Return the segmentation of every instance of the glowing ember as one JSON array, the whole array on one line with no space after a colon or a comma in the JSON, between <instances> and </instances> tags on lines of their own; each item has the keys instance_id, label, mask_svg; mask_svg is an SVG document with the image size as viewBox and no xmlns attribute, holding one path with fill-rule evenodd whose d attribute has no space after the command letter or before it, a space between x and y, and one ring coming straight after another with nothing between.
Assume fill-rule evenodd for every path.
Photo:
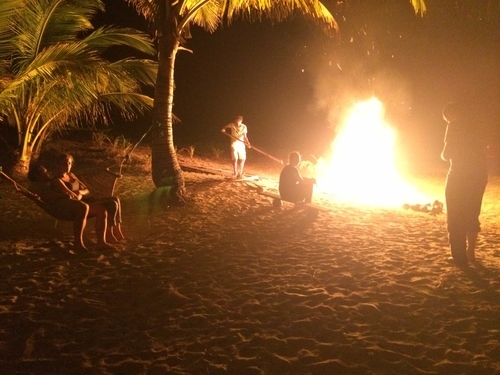
<instances>
[{"instance_id":1,"label":"glowing ember","mask_svg":"<svg viewBox=\"0 0 500 375\"><path fill-rule=\"evenodd\" d=\"M331 156L328 160L320 159L317 168L317 190L332 194L339 200L356 204L386 207L401 207L404 203L429 202L429 198L420 192L403 178L397 170L396 164L395 145L396 136L394 131L384 120L384 111L381 102L374 98L369 101L358 103L352 110L338 132L336 137L331 146Z\"/></svg>"}]
</instances>

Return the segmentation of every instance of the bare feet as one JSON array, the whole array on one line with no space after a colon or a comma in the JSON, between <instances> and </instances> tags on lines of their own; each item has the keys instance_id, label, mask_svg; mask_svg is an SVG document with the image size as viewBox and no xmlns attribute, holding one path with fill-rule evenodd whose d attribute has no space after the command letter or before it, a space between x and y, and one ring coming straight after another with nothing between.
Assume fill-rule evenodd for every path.
<instances>
[{"instance_id":1,"label":"bare feet","mask_svg":"<svg viewBox=\"0 0 500 375\"><path fill-rule=\"evenodd\" d=\"M122 231L120 226L117 226L114 231L115 236L118 241L124 240L125 238L125 237Z\"/></svg>"},{"instance_id":2,"label":"bare feet","mask_svg":"<svg viewBox=\"0 0 500 375\"><path fill-rule=\"evenodd\" d=\"M75 246L75 250L81 252L87 252L88 250L85 246L84 244L76 244Z\"/></svg>"},{"instance_id":3,"label":"bare feet","mask_svg":"<svg viewBox=\"0 0 500 375\"><path fill-rule=\"evenodd\" d=\"M111 244L118 243L119 240L113 235L106 235L106 239L107 243L113 243Z\"/></svg>"},{"instance_id":4,"label":"bare feet","mask_svg":"<svg viewBox=\"0 0 500 375\"><path fill-rule=\"evenodd\" d=\"M120 224L116 226L112 227L106 237L106 240L111 243L116 243L120 241L125 239L125 238L122 232Z\"/></svg>"},{"instance_id":5,"label":"bare feet","mask_svg":"<svg viewBox=\"0 0 500 375\"><path fill-rule=\"evenodd\" d=\"M96 249L99 250L115 250L116 248L110 244L108 243L98 243Z\"/></svg>"}]
</instances>

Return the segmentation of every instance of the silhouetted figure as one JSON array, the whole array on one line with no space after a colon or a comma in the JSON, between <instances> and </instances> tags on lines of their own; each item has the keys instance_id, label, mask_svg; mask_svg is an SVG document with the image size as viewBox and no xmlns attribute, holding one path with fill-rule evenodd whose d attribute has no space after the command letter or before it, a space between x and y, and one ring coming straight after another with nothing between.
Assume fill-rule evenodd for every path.
<instances>
[{"instance_id":1,"label":"silhouetted figure","mask_svg":"<svg viewBox=\"0 0 500 375\"><path fill-rule=\"evenodd\" d=\"M282 199L290 202L297 203L305 202L306 203L311 203L313 191L313 186L316 182L315 179L302 178L297 167L302 159L298 152L293 152L288 155L288 164L281 170L279 181L279 192Z\"/></svg>"},{"instance_id":2,"label":"silhouetted figure","mask_svg":"<svg viewBox=\"0 0 500 375\"><path fill-rule=\"evenodd\" d=\"M446 105L442 113L444 120L448 122L441 158L450 162L445 189L447 220L447 229L451 254L456 263L462 266L475 261L475 250L477 237L481 229L479 218L483 197L487 183L488 176L486 159L487 143L484 126L472 116L473 112L462 102L454 102Z\"/></svg>"}]
</instances>

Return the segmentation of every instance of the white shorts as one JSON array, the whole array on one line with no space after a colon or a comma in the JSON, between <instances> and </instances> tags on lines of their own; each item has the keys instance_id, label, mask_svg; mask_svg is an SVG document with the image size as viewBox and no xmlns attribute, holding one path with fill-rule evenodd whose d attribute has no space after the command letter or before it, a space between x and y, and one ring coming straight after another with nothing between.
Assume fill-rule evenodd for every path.
<instances>
[{"instance_id":1,"label":"white shorts","mask_svg":"<svg viewBox=\"0 0 500 375\"><path fill-rule=\"evenodd\" d=\"M246 147L244 143L240 141L238 141L231 144L232 160L246 160Z\"/></svg>"}]
</instances>

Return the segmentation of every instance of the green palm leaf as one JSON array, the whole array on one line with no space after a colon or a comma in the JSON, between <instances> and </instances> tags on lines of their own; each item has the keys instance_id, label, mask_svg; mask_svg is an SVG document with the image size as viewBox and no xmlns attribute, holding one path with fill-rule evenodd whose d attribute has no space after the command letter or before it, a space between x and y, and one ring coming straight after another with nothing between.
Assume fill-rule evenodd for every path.
<instances>
[{"instance_id":1,"label":"green palm leaf","mask_svg":"<svg viewBox=\"0 0 500 375\"><path fill-rule=\"evenodd\" d=\"M32 152L38 149L46 136L53 132L63 131L69 127L80 126L91 126L98 120L106 124L109 120L111 111L117 110L125 118L129 119L151 108L153 100L141 92L143 87L150 86L155 82L157 63L146 58L136 59L131 57L112 62L103 57L110 48L125 47L132 53L148 56L156 55L151 39L144 33L128 28L103 27L94 31L90 18L104 7L100 0L28 0L2 0L0 7L0 43L4 47L0 52L0 113L4 120L1 125L15 126L18 131L20 161L28 161Z\"/></svg>"},{"instance_id":2,"label":"green palm leaf","mask_svg":"<svg viewBox=\"0 0 500 375\"><path fill-rule=\"evenodd\" d=\"M150 56L156 54L156 50L149 36L136 30L128 28L121 28L103 27L93 32L93 33L84 39L88 46L90 48L100 52L112 47L125 46Z\"/></svg>"}]
</instances>

